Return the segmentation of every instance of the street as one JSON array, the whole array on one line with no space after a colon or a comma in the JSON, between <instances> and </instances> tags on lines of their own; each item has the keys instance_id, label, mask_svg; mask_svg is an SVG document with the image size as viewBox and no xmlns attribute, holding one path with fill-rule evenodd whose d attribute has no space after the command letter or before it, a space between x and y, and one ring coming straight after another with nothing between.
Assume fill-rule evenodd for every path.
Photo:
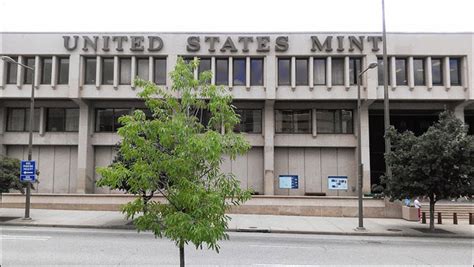
<instances>
[{"instance_id":1,"label":"street","mask_svg":"<svg viewBox=\"0 0 474 267\"><path fill-rule=\"evenodd\" d=\"M221 242L221 251L218 255L215 251L197 250L192 246L186 246L186 264L191 265L241 265L245 266L254 265L323 265L327 264L338 265L458 265L473 266L473 244L471 239L379 237L346 236L278 234L254 233L230 233L230 240ZM136 266L157 265L178 265L178 249L167 239L156 239L149 233L138 233L133 230L106 230L28 227L2 227L0 247L1 251L0 260L1 266L73 265L88 266L111 265Z\"/></svg>"}]
</instances>

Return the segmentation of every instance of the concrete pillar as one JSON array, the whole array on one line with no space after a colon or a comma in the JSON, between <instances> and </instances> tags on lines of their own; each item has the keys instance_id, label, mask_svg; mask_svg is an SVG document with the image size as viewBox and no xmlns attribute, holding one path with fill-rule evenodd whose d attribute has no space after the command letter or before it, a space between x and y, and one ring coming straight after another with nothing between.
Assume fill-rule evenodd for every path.
<instances>
[{"instance_id":1,"label":"concrete pillar","mask_svg":"<svg viewBox=\"0 0 474 267\"><path fill-rule=\"evenodd\" d=\"M0 60L0 89L4 89L4 88L6 84L7 76L6 78L7 72L7 64L4 60Z\"/></svg>"},{"instance_id":2,"label":"concrete pillar","mask_svg":"<svg viewBox=\"0 0 474 267\"><path fill-rule=\"evenodd\" d=\"M151 56L150 55L148 59L149 61L149 79L147 79L151 82L155 81L154 80L154 58Z\"/></svg>"},{"instance_id":3,"label":"concrete pillar","mask_svg":"<svg viewBox=\"0 0 474 267\"><path fill-rule=\"evenodd\" d=\"M85 68L84 59L82 56L75 54L77 55L71 55L69 59L69 97L72 99L76 99L80 97L83 84L84 80L84 74Z\"/></svg>"},{"instance_id":4,"label":"concrete pillar","mask_svg":"<svg viewBox=\"0 0 474 267\"><path fill-rule=\"evenodd\" d=\"M292 90L295 90L296 86L296 59L295 57L291 57L291 61L290 68L291 73L290 78L291 76L291 82L290 82Z\"/></svg>"},{"instance_id":5,"label":"concrete pillar","mask_svg":"<svg viewBox=\"0 0 474 267\"><path fill-rule=\"evenodd\" d=\"M119 67L120 61L119 63L119 58L118 56L114 56L114 60L113 75L113 85L114 89L118 90L119 78Z\"/></svg>"},{"instance_id":6,"label":"concrete pillar","mask_svg":"<svg viewBox=\"0 0 474 267\"><path fill-rule=\"evenodd\" d=\"M364 76L363 80L365 81L364 86L364 88L367 88L366 93L366 99L370 99L373 100L377 98L378 75L378 73L377 69L373 69L375 70L368 71L362 76ZM364 70L370 63L377 62L377 58L376 55L372 54L368 54L365 61L363 65ZM383 91L383 86L382 84L381 90ZM378 66L378 68L380 67L382 66Z\"/></svg>"},{"instance_id":7,"label":"concrete pillar","mask_svg":"<svg viewBox=\"0 0 474 267\"><path fill-rule=\"evenodd\" d=\"M95 82L96 89L99 89L102 82L102 74L101 76L102 70L102 60L100 56L97 56L96 59L96 84Z\"/></svg>"},{"instance_id":8,"label":"concrete pillar","mask_svg":"<svg viewBox=\"0 0 474 267\"><path fill-rule=\"evenodd\" d=\"M250 90L251 84L251 69L250 71L251 65L251 61L250 57L246 57L246 89L249 90Z\"/></svg>"},{"instance_id":9,"label":"concrete pillar","mask_svg":"<svg viewBox=\"0 0 474 267\"><path fill-rule=\"evenodd\" d=\"M369 127L369 108L370 102L364 101L361 106L361 143L362 149L361 147L362 158L361 158L363 166L363 193L367 193L371 191L370 176L370 150Z\"/></svg>"},{"instance_id":10,"label":"concrete pillar","mask_svg":"<svg viewBox=\"0 0 474 267\"><path fill-rule=\"evenodd\" d=\"M7 151L6 147L3 143L3 137L6 127L6 119L7 113L6 115L7 109L3 106L2 106L0 102L0 157L5 156L7 156Z\"/></svg>"},{"instance_id":11,"label":"concrete pillar","mask_svg":"<svg viewBox=\"0 0 474 267\"><path fill-rule=\"evenodd\" d=\"M274 100L266 100L264 110L264 164L264 195L274 195Z\"/></svg>"},{"instance_id":12,"label":"concrete pillar","mask_svg":"<svg viewBox=\"0 0 474 267\"><path fill-rule=\"evenodd\" d=\"M465 91L468 89L469 85L469 80L468 61L466 56L465 56L461 58L461 84Z\"/></svg>"},{"instance_id":13,"label":"concrete pillar","mask_svg":"<svg viewBox=\"0 0 474 267\"><path fill-rule=\"evenodd\" d=\"M326 81L327 89L330 90L332 86L332 59L331 57L327 57L326 64Z\"/></svg>"},{"instance_id":14,"label":"concrete pillar","mask_svg":"<svg viewBox=\"0 0 474 267\"><path fill-rule=\"evenodd\" d=\"M137 61L135 56L132 56L131 59L131 83L130 85L133 90L135 89L134 80L137 74Z\"/></svg>"},{"instance_id":15,"label":"concrete pillar","mask_svg":"<svg viewBox=\"0 0 474 267\"><path fill-rule=\"evenodd\" d=\"M58 76L58 58L57 56L53 56L52 59L52 69L51 82L51 86L54 90L57 84Z\"/></svg>"},{"instance_id":16,"label":"concrete pillar","mask_svg":"<svg viewBox=\"0 0 474 267\"><path fill-rule=\"evenodd\" d=\"M16 82L17 88L21 89L21 88L23 84L23 73L25 70L22 66L18 65L17 66L17 80ZM24 64L24 57L22 56L18 56L18 63Z\"/></svg>"},{"instance_id":17,"label":"concrete pillar","mask_svg":"<svg viewBox=\"0 0 474 267\"><path fill-rule=\"evenodd\" d=\"M312 91L314 87L314 57L311 56L309 59L309 85L310 91Z\"/></svg>"},{"instance_id":18,"label":"concrete pillar","mask_svg":"<svg viewBox=\"0 0 474 267\"><path fill-rule=\"evenodd\" d=\"M166 69L167 73L173 71L176 65L178 57L179 56L171 54L167 56L166 63ZM167 76L166 81L166 88L171 88L172 81L170 75L165 75ZM198 71L196 67L195 72L194 74L197 80L198 77ZM196 56L195 59L197 58Z\"/></svg>"},{"instance_id":19,"label":"concrete pillar","mask_svg":"<svg viewBox=\"0 0 474 267\"><path fill-rule=\"evenodd\" d=\"M216 70L216 59L217 58L213 57L211 59L211 71L212 75L211 82L212 85L215 85L215 82L216 78L215 80Z\"/></svg>"},{"instance_id":20,"label":"concrete pillar","mask_svg":"<svg viewBox=\"0 0 474 267\"><path fill-rule=\"evenodd\" d=\"M35 65L34 63L35 70L33 74L34 83L34 87L37 89L39 88L41 77L41 75L40 75L42 71L41 68L42 67L40 63L41 60L39 56L35 56Z\"/></svg>"},{"instance_id":21,"label":"concrete pillar","mask_svg":"<svg viewBox=\"0 0 474 267\"><path fill-rule=\"evenodd\" d=\"M427 57L426 60L425 65L426 67L425 76L427 83L428 90L431 90L433 86L432 77L432 64L431 57Z\"/></svg>"},{"instance_id":22,"label":"concrete pillar","mask_svg":"<svg viewBox=\"0 0 474 267\"><path fill-rule=\"evenodd\" d=\"M232 90L233 84L233 58L231 57L229 57L228 62L228 84L229 90Z\"/></svg>"},{"instance_id":23,"label":"concrete pillar","mask_svg":"<svg viewBox=\"0 0 474 267\"><path fill-rule=\"evenodd\" d=\"M443 60L443 75L444 83L446 91L448 91L451 87L450 70L450 58L448 57L444 57Z\"/></svg>"},{"instance_id":24,"label":"concrete pillar","mask_svg":"<svg viewBox=\"0 0 474 267\"><path fill-rule=\"evenodd\" d=\"M39 134L40 136L44 136L45 135L46 125L46 116L47 109L44 107L40 107L39 127Z\"/></svg>"},{"instance_id":25,"label":"concrete pillar","mask_svg":"<svg viewBox=\"0 0 474 267\"><path fill-rule=\"evenodd\" d=\"M77 178L77 188L76 193L93 193L94 189L94 148L91 143L91 134L93 125L92 122L93 113L93 109L87 102L80 100L75 101L79 104L80 113L79 118L78 147Z\"/></svg>"},{"instance_id":26,"label":"concrete pillar","mask_svg":"<svg viewBox=\"0 0 474 267\"><path fill-rule=\"evenodd\" d=\"M349 90L350 88L350 60L349 56L345 56L344 59L344 85L346 90ZM355 69L354 71L356 71Z\"/></svg>"},{"instance_id":27,"label":"concrete pillar","mask_svg":"<svg viewBox=\"0 0 474 267\"><path fill-rule=\"evenodd\" d=\"M391 58L390 56L390 67L389 69L390 73L389 74L391 78L391 84L392 90L395 90L397 86L396 79L396 59L393 55Z\"/></svg>"},{"instance_id":28,"label":"concrete pillar","mask_svg":"<svg viewBox=\"0 0 474 267\"><path fill-rule=\"evenodd\" d=\"M412 90L413 90L415 85L414 84L414 64L413 57L408 57L408 78L407 76L408 80L409 89Z\"/></svg>"}]
</instances>

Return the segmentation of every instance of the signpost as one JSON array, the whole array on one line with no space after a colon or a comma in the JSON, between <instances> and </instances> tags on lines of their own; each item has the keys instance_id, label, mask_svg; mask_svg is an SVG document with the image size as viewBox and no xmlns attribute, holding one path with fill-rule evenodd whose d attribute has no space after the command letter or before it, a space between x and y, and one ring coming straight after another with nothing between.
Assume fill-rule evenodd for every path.
<instances>
[{"instance_id":1,"label":"signpost","mask_svg":"<svg viewBox=\"0 0 474 267\"><path fill-rule=\"evenodd\" d=\"M328 189L333 190L348 190L348 177L346 176L328 176Z\"/></svg>"},{"instance_id":2,"label":"signpost","mask_svg":"<svg viewBox=\"0 0 474 267\"><path fill-rule=\"evenodd\" d=\"M21 161L20 172L20 181L23 182L27 182L32 183L36 181L36 162L33 160L29 161L27 160L23 160Z\"/></svg>"},{"instance_id":3,"label":"signpost","mask_svg":"<svg viewBox=\"0 0 474 267\"><path fill-rule=\"evenodd\" d=\"M298 175L280 175L279 178L279 188L282 189L298 189Z\"/></svg>"}]
</instances>

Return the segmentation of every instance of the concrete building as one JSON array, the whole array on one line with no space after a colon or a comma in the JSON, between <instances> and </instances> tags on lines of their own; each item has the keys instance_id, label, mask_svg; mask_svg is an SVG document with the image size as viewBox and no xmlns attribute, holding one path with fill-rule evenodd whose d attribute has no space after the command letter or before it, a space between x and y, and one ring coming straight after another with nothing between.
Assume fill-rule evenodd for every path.
<instances>
[{"instance_id":1,"label":"concrete building","mask_svg":"<svg viewBox=\"0 0 474 267\"><path fill-rule=\"evenodd\" d=\"M121 33L0 33L0 55L9 56L36 69L34 76L14 64L0 61L0 154L23 159L27 158L29 100L32 81L36 97L33 159L37 160L41 172L36 193L112 193L106 189L94 186L98 178L95 168L109 164L115 155L114 146L119 140L115 130L120 126L116 119L134 109L146 107L135 95L141 90L131 85L135 76L154 81L161 86L170 87L169 71L173 69L178 56L202 58L198 72L209 69L215 74L211 83L225 86L232 94L242 119L239 129L244 133L253 147L249 152L233 161L225 160L222 169L236 173L244 188L252 188L261 195L314 195L347 196L356 195L357 129L356 118L357 74L372 62L381 62L382 41L379 33ZM457 117L474 127L473 49L474 37L473 33L389 33L388 38L390 102L392 122L397 128L422 132L436 119L439 112L445 109L452 109ZM372 184L377 184L383 169L383 73L380 65L379 69L369 70L362 80L362 156L365 192L369 192ZM281 189L279 183L280 175L298 175L299 189ZM329 190L328 176L347 176L347 190Z\"/></svg>"}]
</instances>

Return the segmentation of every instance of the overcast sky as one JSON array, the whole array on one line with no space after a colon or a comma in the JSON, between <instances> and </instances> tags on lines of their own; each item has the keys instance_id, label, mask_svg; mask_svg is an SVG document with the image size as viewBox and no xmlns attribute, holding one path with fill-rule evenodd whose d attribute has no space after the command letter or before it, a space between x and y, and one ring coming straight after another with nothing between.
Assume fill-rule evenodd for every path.
<instances>
[{"instance_id":1,"label":"overcast sky","mask_svg":"<svg viewBox=\"0 0 474 267\"><path fill-rule=\"evenodd\" d=\"M42 0L0 0L0 31L112 31L193 32L197 31L212 32L248 32L329 31L382 31L381 0L217 0ZM387 31L394 32L474 32L474 0L385 0L386 9Z\"/></svg>"}]
</instances>

